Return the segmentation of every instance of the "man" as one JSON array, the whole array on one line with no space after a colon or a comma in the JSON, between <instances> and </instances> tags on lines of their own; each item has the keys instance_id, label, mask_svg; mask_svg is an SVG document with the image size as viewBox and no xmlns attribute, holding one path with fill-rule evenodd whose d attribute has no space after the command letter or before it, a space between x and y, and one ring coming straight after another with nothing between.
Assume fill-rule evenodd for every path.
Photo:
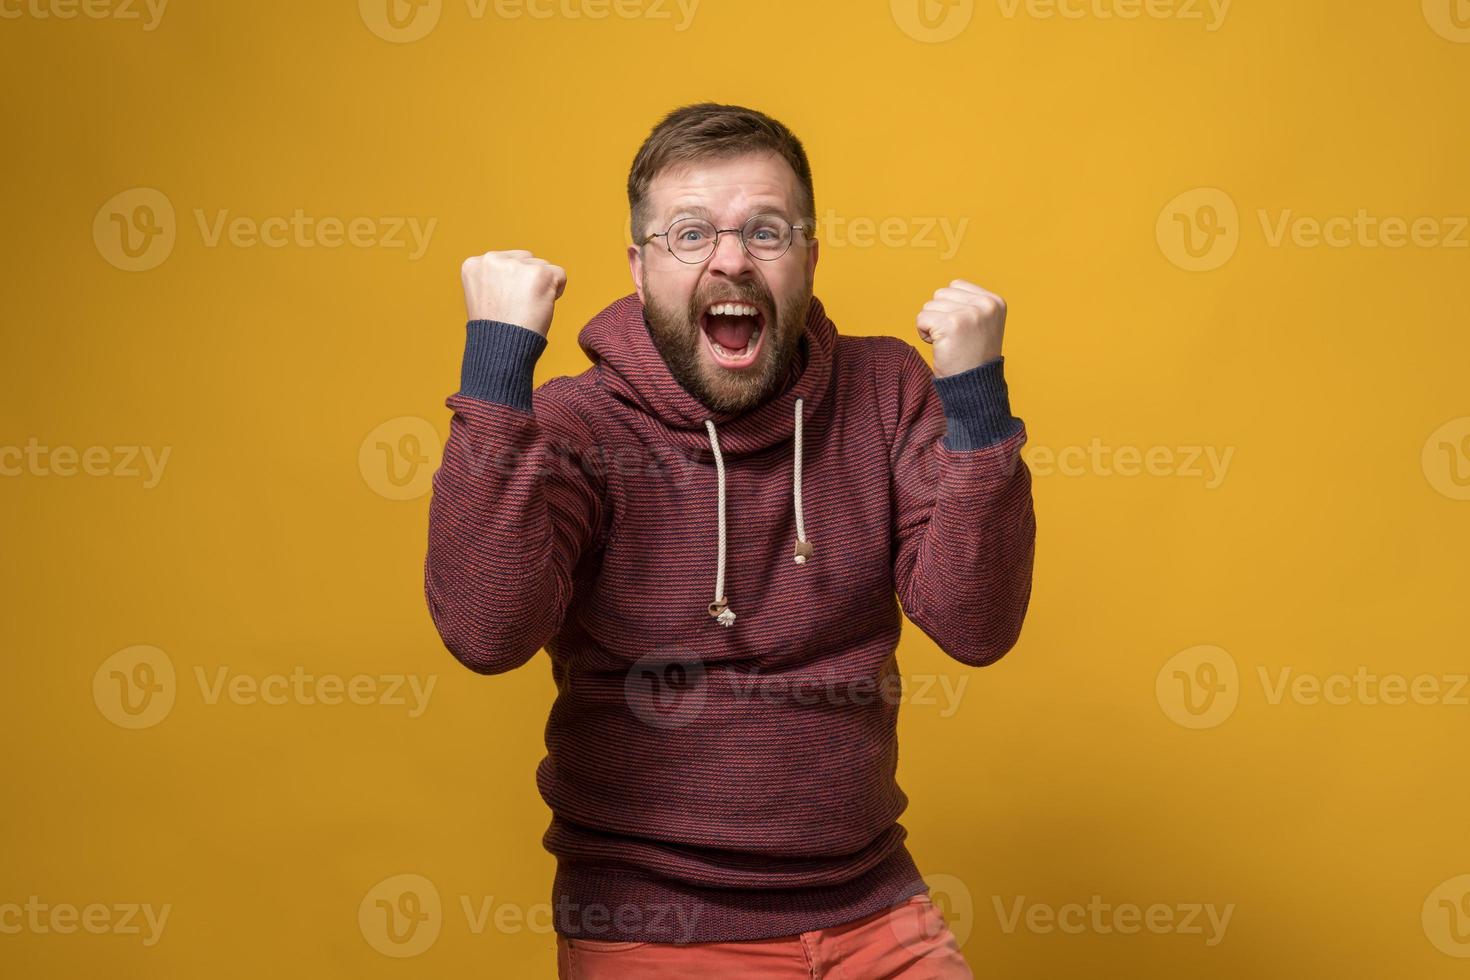
<instances>
[{"instance_id":1,"label":"man","mask_svg":"<svg viewBox=\"0 0 1470 980\"><path fill-rule=\"evenodd\" d=\"M993 663L1015 645L1029 601L1035 530L1023 422L1010 414L1000 346L1006 310L1001 298L965 280L940 288L917 315L917 334L934 349L932 371L915 347L899 338L841 336L812 291L818 256L811 171L802 145L780 122L743 107L703 104L676 109L656 126L635 158L628 181L634 243L627 251L635 292L603 309L577 335L593 366L531 388L565 272L525 251L491 252L463 263L469 333L442 466L435 474L425 575L428 607L447 648L470 669L489 675L515 669L546 648L557 688L536 783L554 815L542 843L558 860L552 903L562 977L967 977L971 975L903 842L906 797L895 781L900 608L951 657L971 667Z\"/></svg>"}]
</instances>

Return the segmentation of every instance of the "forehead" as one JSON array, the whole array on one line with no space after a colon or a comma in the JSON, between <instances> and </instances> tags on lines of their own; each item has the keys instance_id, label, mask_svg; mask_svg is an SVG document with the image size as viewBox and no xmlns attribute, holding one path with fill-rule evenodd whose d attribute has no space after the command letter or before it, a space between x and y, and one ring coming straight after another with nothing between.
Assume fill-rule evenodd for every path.
<instances>
[{"instance_id":1,"label":"forehead","mask_svg":"<svg viewBox=\"0 0 1470 980\"><path fill-rule=\"evenodd\" d=\"M755 208L766 207L794 213L800 199L799 185L794 171L784 159L774 154L748 154L736 157L701 160L662 171L650 182L648 196L651 211L664 219L684 209L698 209L720 216L742 216Z\"/></svg>"}]
</instances>

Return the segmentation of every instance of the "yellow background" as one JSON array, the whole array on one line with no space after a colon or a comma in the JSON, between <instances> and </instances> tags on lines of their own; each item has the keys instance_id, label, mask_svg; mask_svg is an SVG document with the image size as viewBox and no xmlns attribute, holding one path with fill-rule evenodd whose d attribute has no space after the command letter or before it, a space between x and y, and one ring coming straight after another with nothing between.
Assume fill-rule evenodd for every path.
<instances>
[{"instance_id":1,"label":"yellow background","mask_svg":"<svg viewBox=\"0 0 1470 980\"><path fill-rule=\"evenodd\" d=\"M574 335L589 316L630 289L624 254L626 168L647 130L674 105L709 99L757 106L793 127L812 156L819 218L894 223L887 243L825 240L815 288L843 332L916 338L913 315L938 286L967 277L1008 298L1007 375L1034 452L1088 446L1233 450L1218 486L1184 472L1126 477L1102 465L1036 474L1038 541L1033 602L1020 644L996 667L969 672L908 625L900 659L909 678L967 684L957 710L911 702L902 710L900 774L910 845L979 976L1454 977L1470 971L1470 902L1451 919L1470 870L1465 704L1272 701L1260 675L1434 675L1444 686L1468 669L1464 615L1470 507L1454 478L1468 468L1470 248L1272 245L1267 231L1282 215L1452 218L1468 214L1470 57L1447 3L1235 2L1221 24L1175 16L1065 18L995 0L946 10L971 21L947 42L922 40L912 4L703 0L683 31L678 16L511 18L446 0L419 41L389 41L367 26L383 9L351 2L170 3L152 31L139 20L47 17L4 0L4 226L3 447L171 446L162 480L22 471L2 478L5 788L0 903L172 905L163 936L0 933L4 976L553 977L553 938L545 924L494 925L547 901L554 864L539 842L549 816L532 782L553 689L544 655L513 674L484 678L459 667L434 634L421 593L428 496L387 482L375 444L446 431L464 331L459 261L487 249L529 248L570 272L537 381L585 367ZM436 220L428 248L206 245L195 214ZM195 673L413 676L436 685L420 717L401 705L208 702ZM1089 903L1234 906L1224 941L1177 933L1005 930L995 905ZM399 874L427 878L443 902L437 938L411 959L380 954L358 914L375 887ZM152 269L124 272L107 257L108 201L135 188L155 188L174 208L174 249ZM109 718L105 660L140 644L160 650L177 673L166 717L134 730ZM1232 713L1203 728L1176 722L1171 657L1217 646L1237 669ZM1187 272L1165 232L1206 187L1234 204L1236 251L1215 269ZM956 255L916 242L924 220L970 221ZM480 933L465 916L463 899L493 912Z\"/></svg>"}]
</instances>

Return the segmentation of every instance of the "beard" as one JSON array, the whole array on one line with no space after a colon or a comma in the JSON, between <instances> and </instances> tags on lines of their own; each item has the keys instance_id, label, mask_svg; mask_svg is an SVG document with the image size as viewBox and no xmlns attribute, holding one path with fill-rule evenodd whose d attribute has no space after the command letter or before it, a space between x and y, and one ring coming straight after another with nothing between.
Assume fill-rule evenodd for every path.
<instances>
[{"instance_id":1,"label":"beard","mask_svg":"<svg viewBox=\"0 0 1470 980\"><path fill-rule=\"evenodd\" d=\"M695 398L716 413L740 414L785 391L793 380L792 371L804 334L813 288L809 278L798 292L778 305L760 282L715 284L695 292L686 306L665 307L655 300L650 290L644 308L644 318L653 341L676 381ZM734 371L710 363L701 314L715 301L745 302L760 308L764 324L759 357L751 366Z\"/></svg>"}]
</instances>

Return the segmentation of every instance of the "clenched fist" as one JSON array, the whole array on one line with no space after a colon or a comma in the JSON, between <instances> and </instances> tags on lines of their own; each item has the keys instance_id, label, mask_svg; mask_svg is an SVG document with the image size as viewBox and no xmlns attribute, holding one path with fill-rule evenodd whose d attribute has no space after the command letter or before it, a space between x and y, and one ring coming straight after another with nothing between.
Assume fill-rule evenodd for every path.
<instances>
[{"instance_id":1,"label":"clenched fist","mask_svg":"<svg viewBox=\"0 0 1470 980\"><path fill-rule=\"evenodd\" d=\"M467 259L462 264L462 275L468 318L494 320L524 327L546 337L550 327L555 303L566 287L566 274L563 269L537 258L525 249L484 253Z\"/></svg>"},{"instance_id":2,"label":"clenched fist","mask_svg":"<svg viewBox=\"0 0 1470 980\"><path fill-rule=\"evenodd\" d=\"M1000 356L1007 308L1001 297L965 280L956 279L947 287L938 290L917 316L917 327L921 338L934 347L933 370L936 377L944 377L964 372Z\"/></svg>"}]
</instances>

